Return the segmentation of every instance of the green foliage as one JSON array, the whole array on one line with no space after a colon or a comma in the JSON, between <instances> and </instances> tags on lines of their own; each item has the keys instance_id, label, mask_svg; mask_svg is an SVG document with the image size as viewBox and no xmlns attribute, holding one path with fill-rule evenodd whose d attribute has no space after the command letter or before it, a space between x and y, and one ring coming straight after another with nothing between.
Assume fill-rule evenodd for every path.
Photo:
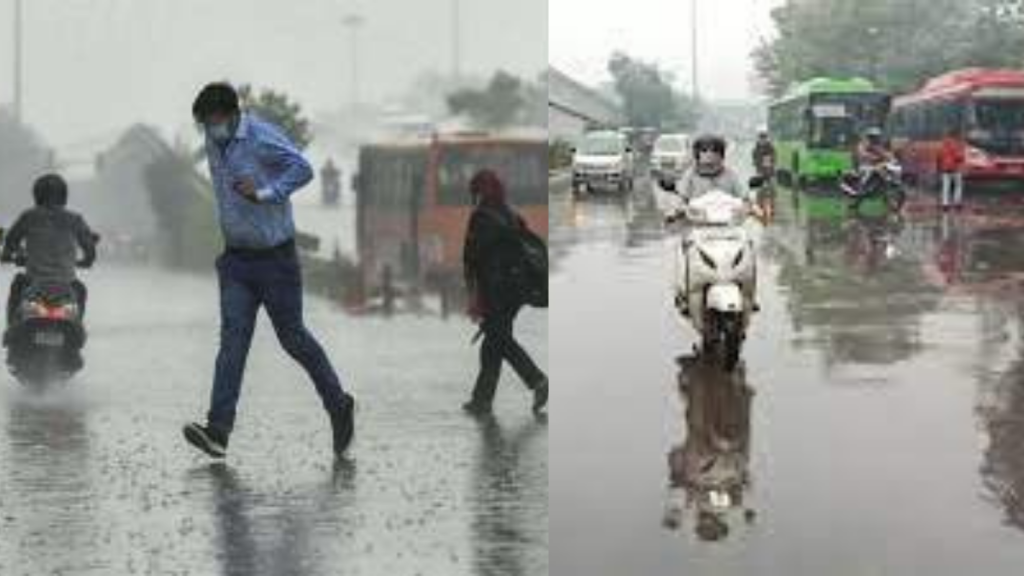
<instances>
[{"instance_id":1,"label":"green foliage","mask_svg":"<svg viewBox=\"0 0 1024 576\"><path fill-rule=\"evenodd\" d=\"M0 192L0 212L4 223L9 224L9 219L32 203L30 192L32 183L50 163L50 152L33 132L0 108Z\"/></svg>"},{"instance_id":2,"label":"green foliage","mask_svg":"<svg viewBox=\"0 0 1024 576\"><path fill-rule=\"evenodd\" d=\"M297 103L292 101L283 93L269 89L265 89L255 92L250 85L244 85L239 88L239 95L243 108L252 111L258 116L280 127L290 138L298 148L304 150L313 140L310 122L303 114L301 106Z\"/></svg>"},{"instance_id":3,"label":"green foliage","mask_svg":"<svg viewBox=\"0 0 1024 576\"><path fill-rule=\"evenodd\" d=\"M499 129L509 127L523 121L522 117L530 101L529 86L520 79L504 71L498 71L484 89L464 89L451 93L447 99L448 110L453 114L467 116L478 128L489 129Z\"/></svg>"},{"instance_id":4,"label":"green foliage","mask_svg":"<svg viewBox=\"0 0 1024 576\"><path fill-rule=\"evenodd\" d=\"M622 99L625 116L629 125L637 127L651 127L663 130L678 130L691 129L696 123L696 106L692 99L685 96L673 87L671 75L660 69L658 65L633 58L621 52L615 52L608 62L608 70L612 76L615 90Z\"/></svg>"},{"instance_id":5,"label":"green foliage","mask_svg":"<svg viewBox=\"0 0 1024 576\"><path fill-rule=\"evenodd\" d=\"M567 167L571 164L572 154L572 147L570 143L563 140L557 140L549 144L548 153L549 170L555 170Z\"/></svg>"},{"instance_id":6,"label":"green foliage","mask_svg":"<svg viewBox=\"0 0 1024 576\"><path fill-rule=\"evenodd\" d=\"M895 92L912 91L928 78L952 69L973 66L996 67L1019 67L1024 49L1024 0L789 0L771 13L779 34L775 39L760 46L754 53L755 66L769 94L777 97L791 84L816 76L850 77L861 76L871 79L881 88Z\"/></svg>"},{"instance_id":7,"label":"green foliage","mask_svg":"<svg viewBox=\"0 0 1024 576\"><path fill-rule=\"evenodd\" d=\"M147 165L144 175L154 210L160 224L161 244L164 248L163 260L170 266L191 269L205 269L210 266L222 244L215 218L215 209L213 205L213 192L209 184L194 169L190 158L176 154L167 154Z\"/></svg>"}]
</instances>

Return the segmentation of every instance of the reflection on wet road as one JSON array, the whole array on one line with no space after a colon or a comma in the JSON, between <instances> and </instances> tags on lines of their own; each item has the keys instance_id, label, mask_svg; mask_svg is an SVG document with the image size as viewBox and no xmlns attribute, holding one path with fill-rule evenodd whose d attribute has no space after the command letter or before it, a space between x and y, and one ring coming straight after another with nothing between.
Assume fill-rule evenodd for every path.
<instances>
[{"instance_id":1,"label":"reflection on wet road","mask_svg":"<svg viewBox=\"0 0 1024 576\"><path fill-rule=\"evenodd\" d=\"M851 219L834 199L779 193L776 221L760 235L760 313L754 319L742 370L731 377L710 371L689 357L696 335L674 318L670 292L672 238L662 231L655 193L645 185L632 198L556 196L551 202L554 314L551 319L555 405L563 407L555 424L551 479L552 573L562 576L704 574L820 575L1017 574L1024 565L1024 237L1024 214L986 197L964 213L938 214L927 199L918 198L902 221L868 210L865 217Z\"/></svg>"},{"instance_id":2,"label":"reflection on wet road","mask_svg":"<svg viewBox=\"0 0 1024 576\"><path fill-rule=\"evenodd\" d=\"M261 575L530 575L547 573L547 425L531 417L528 397L514 381L499 389L496 420L482 425L459 411L475 375L477 349L468 345L474 329L467 323L430 318L352 319L323 301L307 301L309 321L361 402L357 418L359 429L351 461L333 464L327 421L306 378L278 347L268 323L262 319L251 357L238 423L227 462L213 465L180 439L180 424L201 415L208 395L216 338L216 288L209 278L101 267L89 276L91 333L85 372L67 388L38 395L25 393L7 376L0 378L0 575L35 576L44 574ZM546 366L547 316L528 311L521 317L522 340Z\"/></svg>"}]
</instances>

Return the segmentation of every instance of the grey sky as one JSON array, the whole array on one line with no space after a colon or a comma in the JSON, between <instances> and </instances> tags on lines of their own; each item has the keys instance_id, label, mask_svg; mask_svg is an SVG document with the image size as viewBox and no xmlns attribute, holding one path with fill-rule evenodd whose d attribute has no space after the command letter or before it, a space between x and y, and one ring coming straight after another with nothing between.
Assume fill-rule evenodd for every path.
<instances>
[{"instance_id":1,"label":"grey sky","mask_svg":"<svg viewBox=\"0 0 1024 576\"><path fill-rule=\"evenodd\" d=\"M678 79L689 89L690 83L691 36L690 31L692 0L631 0L627 2L604 0L549 0L549 47L551 63L588 84L607 80L606 65L610 53L618 49L647 60L654 60L675 73ZM706 97L726 99L747 99L756 95L751 85L752 68L749 55L761 38L771 36L773 29L769 14L772 7L781 4L781 0L698 0L698 37L699 71L701 91Z\"/></svg>"},{"instance_id":2,"label":"grey sky","mask_svg":"<svg viewBox=\"0 0 1024 576\"><path fill-rule=\"evenodd\" d=\"M313 111L338 109L349 97L349 39L340 21L348 12L359 11L367 19L361 35L363 100L380 100L401 91L409 82L427 69L451 69L451 0L27 0L27 44L26 117L48 139L62 148L73 143L85 148L137 120L155 124L169 132L189 124L189 108L196 89L206 80L226 78L284 89ZM537 75L547 63L547 0L463 0L463 71L487 74L500 67L519 74ZM0 0L0 102L11 101L11 27L13 0Z\"/></svg>"}]
</instances>

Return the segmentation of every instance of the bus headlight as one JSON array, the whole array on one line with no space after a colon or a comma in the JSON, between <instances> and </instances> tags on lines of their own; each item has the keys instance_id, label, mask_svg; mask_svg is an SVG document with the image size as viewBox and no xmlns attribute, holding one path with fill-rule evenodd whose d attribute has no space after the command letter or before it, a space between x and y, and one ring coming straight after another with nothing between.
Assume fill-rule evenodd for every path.
<instances>
[{"instance_id":1,"label":"bus headlight","mask_svg":"<svg viewBox=\"0 0 1024 576\"><path fill-rule=\"evenodd\" d=\"M988 153L976 147L967 145L965 149L965 159L967 164L971 166L984 168L993 166L994 163Z\"/></svg>"}]
</instances>

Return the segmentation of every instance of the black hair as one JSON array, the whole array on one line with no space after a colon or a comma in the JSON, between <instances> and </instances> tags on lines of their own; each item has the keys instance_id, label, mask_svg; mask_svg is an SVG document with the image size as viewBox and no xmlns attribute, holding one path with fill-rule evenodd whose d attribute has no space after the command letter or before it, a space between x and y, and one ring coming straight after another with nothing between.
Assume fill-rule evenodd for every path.
<instances>
[{"instance_id":1,"label":"black hair","mask_svg":"<svg viewBox=\"0 0 1024 576\"><path fill-rule=\"evenodd\" d=\"M700 152L706 150L712 150L724 157L727 146L725 139L719 136L710 134L705 134L697 138L693 143L692 149L694 157L699 156Z\"/></svg>"},{"instance_id":2,"label":"black hair","mask_svg":"<svg viewBox=\"0 0 1024 576\"><path fill-rule=\"evenodd\" d=\"M66 181L58 174L52 173L39 177L34 183L32 192L36 206L47 207L62 207L67 205L68 193L68 187Z\"/></svg>"},{"instance_id":3,"label":"black hair","mask_svg":"<svg viewBox=\"0 0 1024 576\"><path fill-rule=\"evenodd\" d=\"M193 103L192 114L196 122L203 123L211 114L236 114L240 112L238 92L227 82L214 82L206 85L200 92Z\"/></svg>"}]
</instances>

